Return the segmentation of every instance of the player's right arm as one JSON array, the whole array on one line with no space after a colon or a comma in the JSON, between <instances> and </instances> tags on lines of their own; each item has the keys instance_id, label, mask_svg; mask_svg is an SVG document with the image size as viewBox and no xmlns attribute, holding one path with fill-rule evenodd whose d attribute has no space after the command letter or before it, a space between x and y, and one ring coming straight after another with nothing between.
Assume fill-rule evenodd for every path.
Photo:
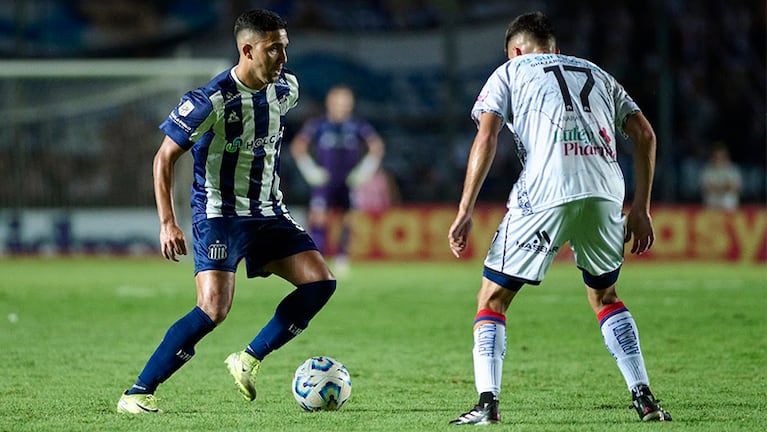
<instances>
[{"instance_id":1,"label":"player's right arm","mask_svg":"<svg viewBox=\"0 0 767 432\"><path fill-rule=\"evenodd\" d=\"M623 128L624 132L630 137L634 144L634 171L635 183L633 200L626 224L625 243L634 238L630 253L641 254L650 249L654 241L654 230L650 213L650 201L655 168L656 150L656 136L652 127L644 115L640 112L636 112L628 116Z\"/></svg>"},{"instance_id":2,"label":"player's right arm","mask_svg":"<svg viewBox=\"0 0 767 432\"><path fill-rule=\"evenodd\" d=\"M479 118L479 128L474 140L468 160L463 190L457 214L448 234L449 243L452 253L458 258L466 250L468 235L472 226L472 216L478 195L490 169L495 156L497 147L498 135L503 125L503 119L494 113L484 111Z\"/></svg>"},{"instance_id":3,"label":"player's right arm","mask_svg":"<svg viewBox=\"0 0 767 432\"><path fill-rule=\"evenodd\" d=\"M166 259L178 262L177 255L187 255L184 234L178 224L175 213L173 201L173 183L175 162L186 151L172 139L166 135L160 147L155 156L153 163L154 192L160 225L160 240L162 253Z\"/></svg>"}]
</instances>

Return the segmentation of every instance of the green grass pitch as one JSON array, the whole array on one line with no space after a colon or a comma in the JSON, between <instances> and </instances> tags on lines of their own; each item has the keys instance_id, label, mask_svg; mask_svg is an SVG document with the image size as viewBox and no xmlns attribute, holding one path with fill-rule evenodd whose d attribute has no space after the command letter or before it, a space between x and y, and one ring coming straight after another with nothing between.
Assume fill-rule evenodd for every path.
<instances>
[{"instance_id":1,"label":"green grass pitch","mask_svg":"<svg viewBox=\"0 0 767 432\"><path fill-rule=\"evenodd\" d=\"M290 286L276 278L248 280L240 272L233 309L225 322L197 345L197 356L157 391L163 415L135 417L117 414L114 407L121 392L131 384L169 325L195 305L190 259L178 265L152 258L134 259L7 259L0 260L0 431L188 431L447 431L456 429L446 423L476 402L471 359L471 330L482 263L356 263L349 277L340 281L337 294L303 334L265 360L259 377L257 402L249 403L239 397L222 363L228 353L243 348L266 321ZM508 312L508 344L501 399L503 424L490 429L520 431L767 431L767 269L763 266L673 263L666 264L628 263L623 270L618 291L637 321L652 387L675 421L665 424L642 424L628 407L630 400L619 371L603 345L595 318L587 305L578 270L568 263L557 263L540 287L525 286ZM304 413L291 397L290 384L295 367L311 355L329 355L343 362L352 374L353 388L350 401L338 412Z\"/></svg>"}]
</instances>

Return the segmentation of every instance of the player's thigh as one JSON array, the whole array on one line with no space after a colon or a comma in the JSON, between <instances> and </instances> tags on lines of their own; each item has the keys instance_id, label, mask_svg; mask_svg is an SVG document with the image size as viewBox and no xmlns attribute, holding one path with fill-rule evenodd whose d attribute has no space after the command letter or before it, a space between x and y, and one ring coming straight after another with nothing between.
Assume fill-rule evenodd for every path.
<instances>
[{"instance_id":1,"label":"player's thigh","mask_svg":"<svg viewBox=\"0 0 767 432\"><path fill-rule=\"evenodd\" d=\"M251 244L246 257L246 264L248 277L267 276L273 273L297 285L322 280L327 280L332 278L330 271L312 238L306 233L305 229L288 214L284 214L273 219L259 229L257 239Z\"/></svg>"},{"instance_id":2,"label":"player's thigh","mask_svg":"<svg viewBox=\"0 0 767 432\"><path fill-rule=\"evenodd\" d=\"M235 273L233 272L214 270L206 270L197 273L195 278L197 293L197 304L214 322L219 323L223 321L231 308L233 300L235 285Z\"/></svg>"},{"instance_id":3,"label":"player's thigh","mask_svg":"<svg viewBox=\"0 0 767 432\"><path fill-rule=\"evenodd\" d=\"M615 270L623 264L624 236L624 218L621 205L612 201L600 199L587 199L581 201L581 208L576 225L570 240L577 266L594 276L600 276Z\"/></svg>"},{"instance_id":4,"label":"player's thigh","mask_svg":"<svg viewBox=\"0 0 767 432\"><path fill-rule=\"evenodd\" d=\"M308 250L302 252L269 262L262 268L266 271L281 277L296 286L319 281L335 279L321 254L316 250Z\"/></svg>"},{"instance_id":5,"label":"player's thigh","mask_svg":"<svg viewBox=\"0 0 767 432\"><path fill-rule=\"evenodd\" d=\"M531 284L536 284L540 282L564 243L568 238L570 221L573 217L573 211L570 204L566 204L527 215L522 215L515 211L509 211L501 222L490 247L484 263L485 267L495 272L510 276L520 281Z\"/></svg>"}]
</instances>

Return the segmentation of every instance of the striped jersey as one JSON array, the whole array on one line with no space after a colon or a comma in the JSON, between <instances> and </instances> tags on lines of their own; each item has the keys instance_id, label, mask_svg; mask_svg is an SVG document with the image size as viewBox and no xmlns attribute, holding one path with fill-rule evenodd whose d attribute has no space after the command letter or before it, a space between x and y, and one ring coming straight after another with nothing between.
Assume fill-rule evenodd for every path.
<instances>
[{"instance_id":1,"label":"striped jersey","mask_svg":"<svg viewBox=\"0 0 767 432\"><path fill-rule=\"evenodd\" d=\"M477 124L482 113L491 112L501 117L512 133L523 169L509 196L507 207L524 215L586 197L596 197L623 203L625 192L624 178L617 161L616 131L625 135L622 128L629 115L640 110L622 87L613 77L591 62L575 57L556 54L528 54L515 57L496 69L484 85L472 109L471 115Z\"/></svg>"},{"instance_id":2,"label":"striped jersey","mask_svg":"<svg viewBox=\"0 0 767 432\"><path fill-rule=\"evenodd\" d=\"M281 147L286 113L298 103L298 83L294 74L283 68L278 80L257 91L246 87L236 76L233 68L214 77L206 86L187 92L159 128L185 150L191 150L194 160L194 177L191 190L191 203L193 211L193 222L208 218L240 216L271 217L289 212L282 200L279 172Z\"/></svg>"}]
</instances>

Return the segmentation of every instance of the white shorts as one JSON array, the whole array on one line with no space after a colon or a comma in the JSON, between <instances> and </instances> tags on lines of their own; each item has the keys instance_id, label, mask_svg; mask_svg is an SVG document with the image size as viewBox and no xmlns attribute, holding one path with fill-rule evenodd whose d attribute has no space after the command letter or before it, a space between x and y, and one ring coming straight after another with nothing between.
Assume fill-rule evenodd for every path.
<instances>
[{"instance_id":1,"label":"white shorts","mask_svg":"<svg viewBox=\"0 0 767 432\"><path fill-rule=\"evenodd\" d=\"M541 281L563 244L568 241L573 251L576 265L595 277L617 270L623 264L624 238L624 216L622 212L622 206L615 202L603 199L589 198L567 203L526 216L510 211L506 213L490 246L484 265L489 269L526 283L537 284Z\"/></svg>"}]
</instances>

